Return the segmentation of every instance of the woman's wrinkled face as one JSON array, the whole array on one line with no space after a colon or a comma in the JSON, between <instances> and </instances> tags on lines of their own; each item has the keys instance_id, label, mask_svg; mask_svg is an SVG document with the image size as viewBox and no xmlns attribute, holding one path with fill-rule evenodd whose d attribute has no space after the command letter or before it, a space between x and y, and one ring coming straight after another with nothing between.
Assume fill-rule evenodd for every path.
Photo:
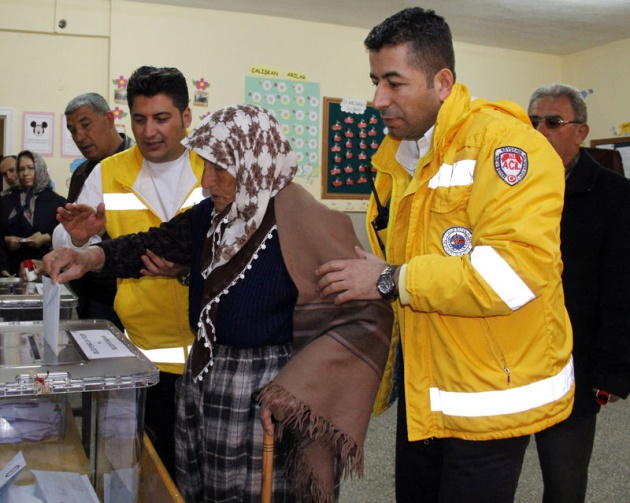
<instances>
[{"instance_id":1,"label":"woman's wrinkled face","mask_svg":"<svg viewBox=\"0 0 630 503\"><path fill-rule=\"evenodd\" d=\"M234 201L236 194L236 179L225 169L211 162L204 160L204 169L201 182L202 187L210 192L210 196L218 212L223 211L230 203Z\"/></svg>"},{"instance_id":2,"label":"woman's wrinkled face","mask_svg":"<svg viewBox=\"0 0 630 503\"><path fill-rule=\"evenodd\" d=\"M35 164L33 160L27 156L23 156L19 159L18 168L18 174L20 183L24 188L28 189L33 187L35 183Z\"/></svg>"}]
</instances>

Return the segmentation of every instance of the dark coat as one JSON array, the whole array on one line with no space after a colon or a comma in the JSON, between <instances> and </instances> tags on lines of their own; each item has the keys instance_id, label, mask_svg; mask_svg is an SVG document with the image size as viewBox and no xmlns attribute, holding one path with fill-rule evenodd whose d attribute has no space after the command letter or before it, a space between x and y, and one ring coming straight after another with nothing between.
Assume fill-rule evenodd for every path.
<instances>
[{"instance_id":1,"label":"dark coat","mask_svg":"<svg viewBox=\"0 0 630 503\"><path fill-rule=\"evenodd\" d=\"M2 197L2 235L9 236L28 237L37 232L51 235L58 222L56 218L57 208L66 204L66 199L56 193L51 189L45 189L37 195L32 226L23 218L17 218L9 222L9 217L13 209L20 206L20 193L16 191ZM28 259L40 259L51 250L50 246L43 246L37 250L26 245L22 245L17 251L9 251L9 273L18 274L21 261Z\"/></svg>"},{"instance_id":2,"label":"dark coat","mask_svg":"<svg viewBox=\"0 0 630 503\"><path fill-rule=\"evenodd\" d=\"M630 391L630 256L630 181L616 173L597 164L587 152L581 150L580 159L567 180L564 206L561 225L561 247L564 269L562 277L568 311L574 334L574 360L576 376L576 396L573 414L580 415L598 412L599 408L595 401L593 388L605 390L625 398Z\"/></svg>"}]
</instances>

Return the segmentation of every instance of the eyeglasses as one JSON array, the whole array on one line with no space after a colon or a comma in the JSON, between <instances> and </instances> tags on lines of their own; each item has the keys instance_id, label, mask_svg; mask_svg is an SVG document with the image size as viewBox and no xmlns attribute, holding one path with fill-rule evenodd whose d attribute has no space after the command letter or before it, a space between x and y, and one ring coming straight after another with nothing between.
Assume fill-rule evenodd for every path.
<instances>
[{"instance_id":1,"label":"eyeglasses","mask_svg":"<svg viewBox=\"0 0 630 503\"><path fill-rule=\"evenodd\" d=\"M529 116L530 120L535 130L540 126L541 122L544 122L546 128L550 130L554 130L558 129L567 124L584 124L580 121L564 121L561 117L557 116L547 116L543 117L533 116Z\"/></svg>"}]
</instances>

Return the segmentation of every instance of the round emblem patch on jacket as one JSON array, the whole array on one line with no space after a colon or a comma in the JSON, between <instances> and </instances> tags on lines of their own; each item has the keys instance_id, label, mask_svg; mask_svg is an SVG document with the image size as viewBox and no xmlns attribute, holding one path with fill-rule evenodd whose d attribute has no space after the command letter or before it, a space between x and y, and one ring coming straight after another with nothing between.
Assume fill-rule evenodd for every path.
<instances>
[{"instance_id":1,"label":"round emblem patch on jacket","mask_svg":"<svg viewBox=\"0 0 630 503\"><path fill-rule=\"evenodd\" d=\"M472 250L472 231L466 228L457 226L449 228L445 231L442 237L442 243L444 251L451 256L459 256L467 254Z\"/></svg>"},{"instance_id":2,"label":"round emblem patch on jacket","mask_svg":"<svg viewBox=\"0 0 630 503\"><path fill-rule=\"evenodd\" d=\"M505 146L496 149L494 155L494 164L497 174L507 183L512 186L521 181L527 173L528 167L528 158L526 152L517 147Z\"/></svg>"}]
</instances>

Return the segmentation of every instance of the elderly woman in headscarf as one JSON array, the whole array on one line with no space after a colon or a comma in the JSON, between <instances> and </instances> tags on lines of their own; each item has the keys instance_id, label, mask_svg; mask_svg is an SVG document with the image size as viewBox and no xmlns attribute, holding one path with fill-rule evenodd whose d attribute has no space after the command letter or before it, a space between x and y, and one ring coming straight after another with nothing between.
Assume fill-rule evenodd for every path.
<instances>
[{"instance_id":1,"label":"elderly woman in headscarf","mask_svg":"<svg viewBox=\"0 0 630 503\"><path fill-rule=\"evenodd\" d=\"M25 150L18 154L17 159L18 176L22 190L2 196L2 230L9 255L8 269L11 274L15 274L19 271L20 263L27 259L40 259L51 250L51 238L53 230L58 223L56 219L57 208L66 204L66 200L52 190L52 183L44 160L39 154Z\"/></svg>"},{"instance_id":2,"label":"elderly woman in headscarf","mask_svg":"<svg viewBox=\"0 0 630 503\"><path fill-rule=\"evenodd\" d=\"M55 251L43 260L52 280L69 280L92 268L122 276L153 274L149 257L154 253L178 264L190 264L190 321L197 334L179 389L176 432L177 484L187 502L237 501L259 502L261 493L263 427L276 435L273 483L273 502L305 501L334 502L341 473L362 472L363 445L372 405L386 358L392 319L391 306L385 301L357 301L336 306L330 298L322 298L316 288L316 268L330 259L354 257L358 242L348 217L323 206L302 188L291 182L297 169L296 158L276 119L260 106L236 105L218 111L204 119L183 142L206 161L201 183L211 197L158 228L136 235L124 236L81 251L67 249Z\"/></svg>"}]
</instances>

